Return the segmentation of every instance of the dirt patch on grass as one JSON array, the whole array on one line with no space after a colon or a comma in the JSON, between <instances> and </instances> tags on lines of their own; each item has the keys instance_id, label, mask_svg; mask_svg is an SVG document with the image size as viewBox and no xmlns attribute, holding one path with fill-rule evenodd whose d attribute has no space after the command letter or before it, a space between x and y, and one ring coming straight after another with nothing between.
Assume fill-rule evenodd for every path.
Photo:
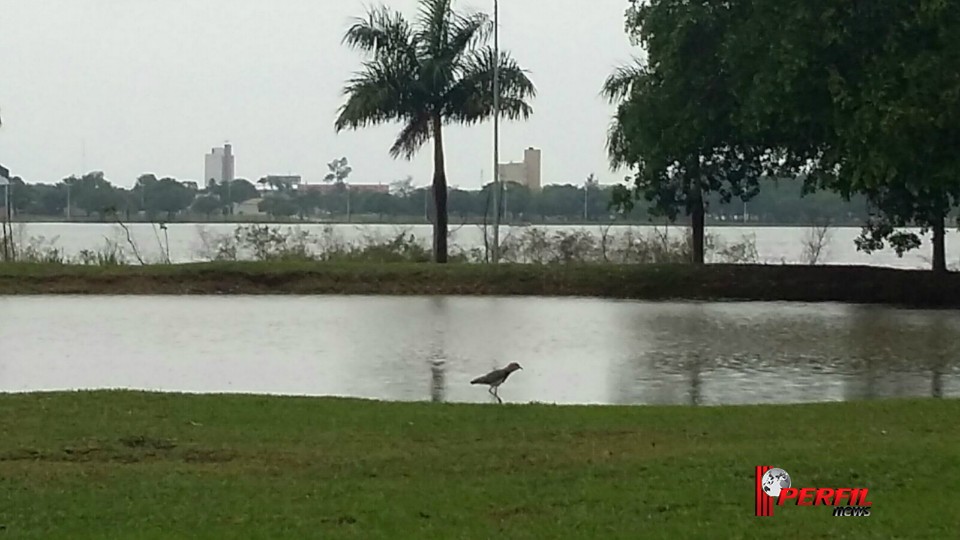
<instances>
[{"instance_id":1,"label":"dirt patch on grass","mask_svg":"<svg viewBox=\"0 0 960 540\"><path fill-rule=\"evenodd\" d=\"M182 446L173 440L136 435L121 438L115 441L86 440L56 448L47 449L23 448L0 453L0 462L19 462L28 461L58 463L135 463L154 460L204 464L209 463L224 463L232 461L239 456L236 452L229 450Z\"/></svg>"}]
</instances>

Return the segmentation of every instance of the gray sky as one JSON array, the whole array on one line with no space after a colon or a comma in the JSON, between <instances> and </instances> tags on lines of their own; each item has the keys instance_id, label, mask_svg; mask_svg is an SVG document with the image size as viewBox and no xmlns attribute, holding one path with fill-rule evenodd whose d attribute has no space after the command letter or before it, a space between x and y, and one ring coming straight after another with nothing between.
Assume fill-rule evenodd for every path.
<instances>
[{"instance_id":1,"label":"gray sky","mask_svg":"<svg viewBox=\"0 0 960 540\"><path fill-rule=\"evenodd\" d=\"M330 160L346 155L354 169L352 183L387 182L410 175L419 186L431 181L433 149L427 145L414 161L394 160L387 153L399 127L392 125L335 135L333 124L344 80L360 65L360 55L339 44L351 17L362 15L371 1L341 0L0 0L3 23L0 33L0 110L5 124L0 129L0 162L29 182L54 182L83 170L103 170L113 183L129 187L145 171L192 181L202 178L204 153L228 140L235 146L238 176L255 180L267 174L301 174L306 182L319 182ZM544 183L580 183L592 172L607 183L623 177L609 170L603 147L612 109L598 94L605 76L635 53L622 29L627 0L501 0L501 43L528 71L538 90L533 117L527 122L504 122L501 127L501 162L521 160L524 147L542 148ZM469 128L449 127L445 133L449 184L474 189L490 177L492 161L492 125L487 123ZM492 12L492 0L457 0L456 6ZM384 3L413 17L417 0L388 0Z\"/></svg>"}]
</instances>

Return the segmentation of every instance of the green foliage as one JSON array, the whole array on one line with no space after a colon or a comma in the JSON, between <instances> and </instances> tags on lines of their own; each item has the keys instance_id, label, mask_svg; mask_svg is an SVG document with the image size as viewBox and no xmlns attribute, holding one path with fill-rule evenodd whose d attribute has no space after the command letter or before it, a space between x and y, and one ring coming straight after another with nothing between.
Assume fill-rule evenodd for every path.
<instances>
[{"instance_id":1,"label":"green foliage","mask_svg":"<svg viewBox=\"0 0 960 540\"><path fill-rule=\"evenodd\" d=\"M58 237L48 239L42 236L30 237L25 243L20 243L13 252L16 261L21 262L47 264L64 264L69 262L66 257L62 248L55 247Z\"/></svg>"},{"instance_id":2,"label":"green foliage","mask_svg":"<svg viewBox=\"0 0 960 540\"><path fill-rule=\"evenodd\" d=\"M387 238L366 235L358 242L348 243L340 239L332 227L326 227L319 235L297 228L284 228L265 225L237 226L232 235L216 235L203 232L201 238L204 248L202 255L212 260L223 261L251 260L262 261L356 261L382 263L391 262L425 262L430 260L429 252L408 233L402 232Z\"/></svg>"},{"instance_id":3,"label":"green foliage","mask_svg":"<svg viewBox=\"0 0 960 540\"><path fill-rule=\"evenodd\" d=\"M208 217L222 209L222 203L219 197L212 195L202 195L195 199L191 206L191 211L198 214L203 215Z\"/></svg>"},{"instance_id":4,"label":"green foliage","mask_svg":"<svg viewBox=\"0 0 960 540\"><path fill-rule=\"evenodd\" d=\"M79 255L76 262L82 265L111 267L116 266L123 266L127 264L127 258L123 249L117 242L107 239L101 249L93 250L84 249L80 251Z\"/></svg>"},{"instance_id":5,"label":"green foliage","mask_svg":"<svg viewBox=\"0 0 960 540\"><path fill-rule=\"evenodd\" d=\"M741 137L732 119L738 104L730 74L721 68L725 33L737 14L731 4L715 2L690 3L680 0L655 0L643 3L633 1L627 15L627 28L632 37L646 49L647 60L619 69L608 78L603 93L618 106L608 139L608 152L613 166L626 166L636 171L632 190L624 187L614 192L614 202L622 209L630 209L637 198L650 203L652 213L674 220L681 214L693 216L695 231L694 262L703 262L703 219L705 198L708 193L718 193L722 202L729 202L734 196L746 201L755 194L762 169L763 150Z\"/></svg>"},{"instance_id":6,"label":"green foliage","mask_svg":"<svg viewBox=\"0 0 960 540\"><path fill-rule=\"evenodd\" d=\"M329 173L324 178L324 182L333 182L337 184L344 184L346 180L352 172L353 168L349 166L346 156L335 160L334 160L328 164Z\"/></svg>"},{"instance_id":7,"label":"green foliage","mask_svg":"<svg viewBox=\"0 0 960 540\"><path fill-rule=\"evenodd\" d=\"M738 117L745 137L751 137L778 151L785 171L805 173L810 187L832 188L846 197L860 193L868 199L873 214L857 244L859 248L869 252L889 242L900 252L920 246L919 236L899 230L910 225L934 230L934 269L945 269L944 218L960 203L960 157L955 149L960 138L960 58L954 39L960 32L960 12L951 1L902 2L895 0L843 3L826 0L752 0L740 2L743 16L729 26L725 67L737 76L738 92L743 98Z\"/></svg>"},{"instance_id":8,"label":"green foliage","mask_svg":"<svg viewBox=\"0 0 960 540\"><path fill-rule=\"evenodd\" d=\"M291 196L284 194L270 195L263 198L258 205L259 210L272 216L287 217L297 214L299 209L295 201Z\"/></svg>"},{"instance_id":9,"label":"green foliage","mask_svg":"<svg viewBox=\"0 0 960 540\"><path fill-rule=\"evenodd\" d=\"M103 172L97 171L86 174L79 178L74 176L64 179L63 183L69 186L71 197L71 205L89 214L98 214L101 219L106 219L106 215L123 206L123 196L104 176Z\"/></svg>"},{"instance_id":10,"label":"green foliage","mask_svg":"<svg viewBox=\"0 0 960 540\"><path fill-rule=\"evenodd\" d=\"M558 184L548 184L536 193L519 184L507 183L505 187L504 220L508 223L557 223L608 222L614 215L618 223L646 223L654 219L643 205L637 205L628 213L614 213L609 207L615 189L625 186ZM848 202L831 191L819 191L803 195L803 179L761 179L758 184L761 190L749 203L750 223L791 224L805 226L818 219L828 219L835 224L853 225L866 223L869 216L867 199L855 193ZM353 191L349 196L353 220L363 222L393 222L413 223L425 221L425 203L429 203L430 190L409 186L389 193ZM272 218L298 216L304 219L320 217L341 219L346 215L346 190L323 193L312 191L283 193L295 208L285 203ZM19 216L32 219L64 216L67 196L65 184L18 184L14 192L25 198L23 210L16 210ZM479 190L450 189L449 211L456 221L481 223L486 215L489 223L491 213L492 183ZM197 194L189 208L176 213L171 222L218 216L228 210L219 195L220 185ZM740 221L744 206L737 198L725 204L718 193L706 197L709 223L727 223ZM139 208L139 191L113 187L125 198L134 201L130 208ZM168 217L160 215L138 217L120 212L124 221ZM74 206L73 219L82 218L82 213ZM113 222L113 213L107 212L103 217ZM275 208L267 202L264 208L268 213ZM584 220L584 201L588 205ZM0 207L4 201L0 190ZM269 196L281 196L276 191ZM91 219L101 219L95 213Z\"/></svg>"}]
</instances>

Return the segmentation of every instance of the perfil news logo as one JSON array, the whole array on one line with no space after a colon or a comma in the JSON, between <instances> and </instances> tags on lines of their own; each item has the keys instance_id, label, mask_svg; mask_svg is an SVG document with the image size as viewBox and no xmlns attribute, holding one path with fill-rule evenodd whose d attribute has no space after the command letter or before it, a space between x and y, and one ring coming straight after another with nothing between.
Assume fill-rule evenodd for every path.
<instances>
[{"instance_id":1,"label":"perfil news logo","mask_svg":"<svg viewBox=\"0 0 960 540\"><path fill-rule=\"evenodd\" d=\"M872 502L867 500L868 488L815 488L811 487L797 488L792 487L790 475L782 469L769 466L756 466L755 487L756 491L755 508L756 516L768 517L773 516L774 498L776 498L776 506L783 506L789 501L793 501L794 506L833 506L833 516L849 516L866 517L871 515Z\"/></svg>"}]
</instances>

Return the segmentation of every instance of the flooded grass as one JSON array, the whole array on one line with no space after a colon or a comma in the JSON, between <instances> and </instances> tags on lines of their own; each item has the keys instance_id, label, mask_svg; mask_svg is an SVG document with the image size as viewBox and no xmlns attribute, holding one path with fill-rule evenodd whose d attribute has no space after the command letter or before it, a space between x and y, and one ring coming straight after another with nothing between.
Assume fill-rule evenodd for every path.
<instances>
[{"instance_id":1,"label":"flooded grass","mask_svg":"<svg viewBox=\"0 0 960 540\"><path fill-rule=\"evenodd\" d=\"M541 405L455 405L383 403L356 400L99 392L0 396L0 531L12 538L170 538L310 538L738 538L749 537L946 538L955 533L956 520L941 490L960 481L955 465L960 402L947 400L856 402L818 405L705 408L659 407L561 407ZM852 486L869 488L873 511L869 518L839 520L825 507L777 507L773 519L753 517L753 470L762 463L788 470L796 487Z\"/></svg>"},{"instance_id":2,"label":"flooded grass","mask_svg":"<svg viewBox=\"0 0 960 540\"><path fill-rule=\"evenodd\" d=\"M586 296L631 299L664 300L670 299L876 303L935 307L960 307L960 274L952 273L936 276L926 271L850 266L814 266L715 264L700 266L684 264L505 264L501 265L404 263L361 263L272 261L268 262L221 262L173 265L111 266L44 264L0 264L0 294L406 294Z\"/></svg>"}]
</instances>

